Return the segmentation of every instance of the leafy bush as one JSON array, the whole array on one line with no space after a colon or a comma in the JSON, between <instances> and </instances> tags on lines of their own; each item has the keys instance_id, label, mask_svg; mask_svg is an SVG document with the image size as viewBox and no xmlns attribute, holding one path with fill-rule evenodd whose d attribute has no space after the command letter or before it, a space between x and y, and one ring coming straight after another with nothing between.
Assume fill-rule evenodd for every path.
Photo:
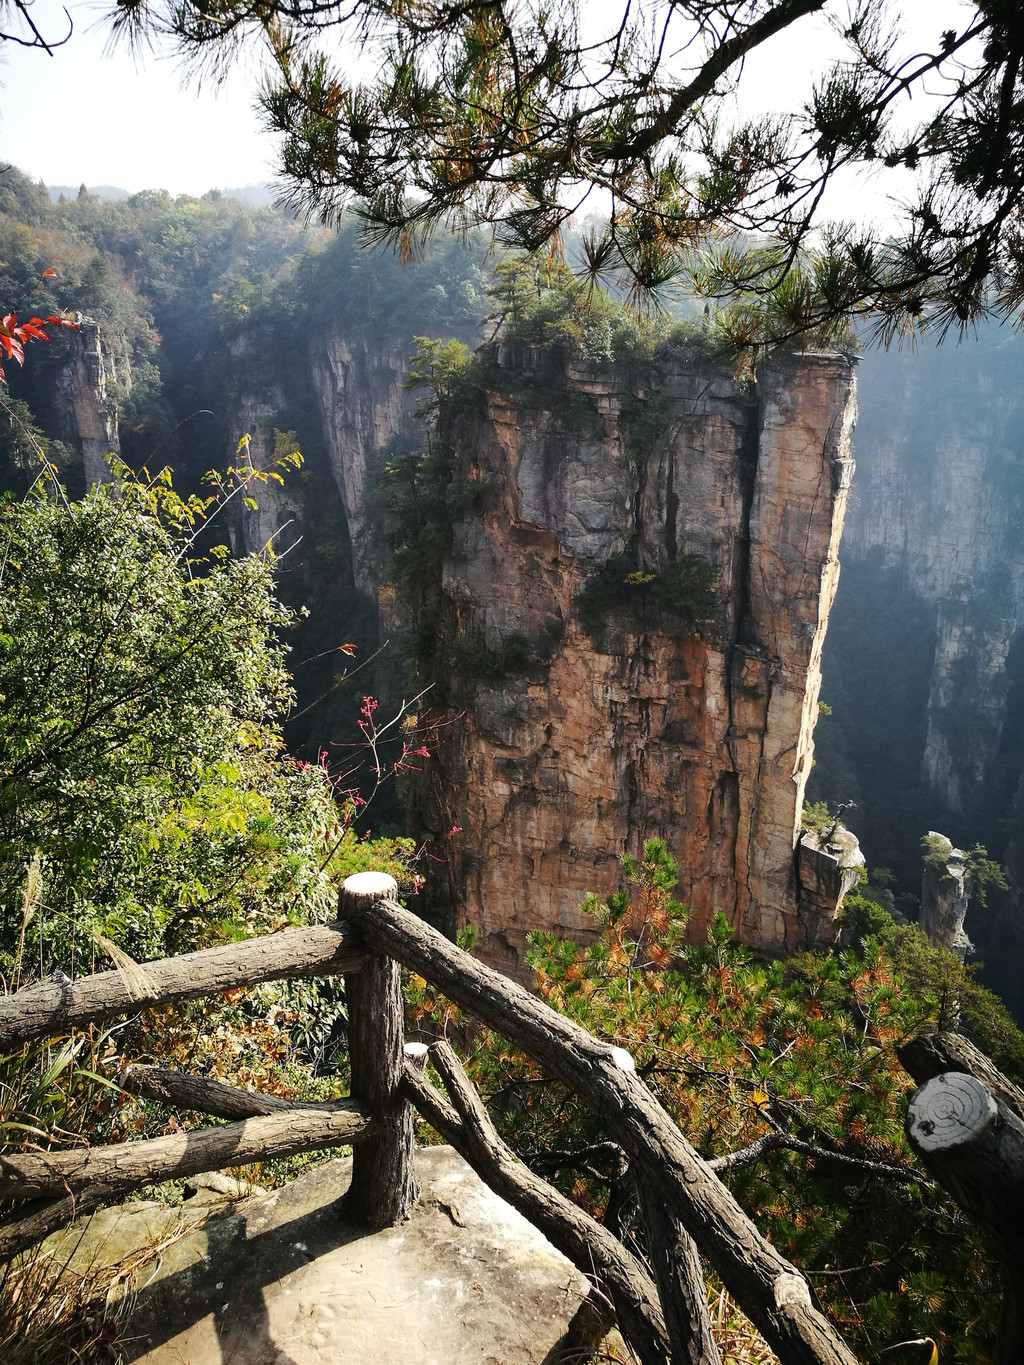
<instances>
[{"instance_id":1,"label":"leafy bush","mask_svg":"<svg viewBox=\"0 0 1024 1365\"><path fill-rule=\"evenodd\" d=\"M9 979L17 980L25 962L12 959L16 938L29 961L42 959L71 971L89 968L96 949L88 931L97 930L134 955L152 956L181 940L185 926L216 936L218 922L266 927L300 915L328 913L333 895L325 851L344 831L325 771L287 759L275 723L292 694L277 634L290 620L274 598L270 558L226 559L218 552L202 561L195 544L209 500L179 500L163 476L146 485L126 476L71 504L51 476L25 501L0 505L0 906L5 920L0 947ZM26 867L35 856L43 884L33 906L21 912Z\"/></svg>"},{"instance_id":2,"label":"leafy bush","mask_svg":"<svg viewBox=\"0 0 1024 1365\"><path fill-rule=\"evenodd\" d=\"M575 599L574 606L583 629L596 640L611 623L635 630L651 628L659 624L678 633L691 631L716 619L716 600L712 589L718 578L718 567L697 554L683 553L656 571L643 570L631 554L613 554L587 582Z\"/></svg>"},{"instance_id":3,"label":"leafy bush","mask_svg":"<svg viewBox=\"0 0 1024 1365\"><path fill-rule=\"evenodd\" d=\"M531 257L512 256L498 263L494 271L495 282L487 292L497 301L496 330L503 341L536 345L560 353L564 359L603 367L619 362L650 362L665 329L656 323L639 317L599 288L577 278L564 263L540 262Z\"/></svg>"}]
</instances>

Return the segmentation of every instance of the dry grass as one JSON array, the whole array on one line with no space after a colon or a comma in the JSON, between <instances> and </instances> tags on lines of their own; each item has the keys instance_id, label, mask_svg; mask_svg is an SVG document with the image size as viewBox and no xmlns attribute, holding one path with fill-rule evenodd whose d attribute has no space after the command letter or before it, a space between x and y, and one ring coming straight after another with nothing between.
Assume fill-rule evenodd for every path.
<instances>
[{"instance_id":1,"label":"dry grass","mask_svg":"<svg viewBox=\"0 0 1024 1365\"><path fill-rule=\"evenodd\" d=\"M71 1264L78 1243L61 1238L57 1252L44 1244L0 1269L0 1357L5 1365L121 1365L129 1339L128 1325L140 1280L145 1284L164 1250L198 1224L182 1222L178 1227L115 1265L95 1264L81 1271Z\"/></svg>"},{"instance_id":2,"label":"dry grass","mask_svg":"<svg viewBox=\"0 0 1024 1365\"><path fill-rule=\"evenodd\" d=\"M0 1274L0 1345L5 1365L68 1365L72 1362L118 1362L123 1358L120 1346L123 1324L130 1305L131 1293L125 1293L120 1270L113 1272L99 1268L80 1273L38 1249L22 1262L10 1265Z\"/></svg>"},{"instance_id":3,"label":"dry grass","mask_svg":"<svg viewBox=\"0 0 1024 1365\"><path fill-rule=\"evenodd\" d=\"M724 1288L717 1292L709 1288L709 1307L713 1334L721 1355L723 1365L779 1365L778 1359ZM606 1338L593 1358L595 1365L638 1365L637 1359L615 1331Z\"/></svg>"},{"instance_id":4,"label":"dry grass","mask_svg":"<svg viewBox=\"0 0 1024 1365\"><path fill-rule=\"evenodd\" d=\"M709 1303L713 1332L722 1357L723 1365L778 1365L778 1360L750 1321L723 1288L718 1294L712 1296Z\"/></svg>"}]
</instances>

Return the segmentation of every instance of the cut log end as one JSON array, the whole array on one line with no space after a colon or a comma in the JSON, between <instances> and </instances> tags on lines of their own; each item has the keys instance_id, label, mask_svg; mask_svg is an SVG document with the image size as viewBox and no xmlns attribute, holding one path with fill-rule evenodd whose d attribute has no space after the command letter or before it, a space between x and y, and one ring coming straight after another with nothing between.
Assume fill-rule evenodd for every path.
<instances>
[{"instance_id":1,"label":"cut log end","mask_svg":"<svg viewBox=\"0 0 1024 1365\"><path fill-rule=\"evenodd\" d=\"M429 1049L427 1044L420 1042L409 1042L404 1045L404 1056L406 1065L410 1066L418 1073L425 1073L428 1057Z\"/></svg>"},{"instance_id":2,"label":"cut log end","mask_svg":"<svg viewBox=\"0 0 1024 1365\"><path fill-rule=\"evenodd\" d=\"M774 1282L773 1289L776 1309L780 1311L791 1309L799 1310L812 1308L812 1301L808 1284L801 1275L786 1272L779 1275Z\"/></svg>"},{"instance_id":3,"label":"cut log end","mask_svg":"<svg viewBox=\"0 0 1024 1365\"><path fill-rule=\"evenodd\" d=\"M370 871L351 875L345 879L342 889L342 905L348 899L375 901L382 898L393 899L397 898L398 886L394 877L383 873Z\"/></svg>"},{"instance_id":4,"label":"cut log end","mask_svg":"<svg viewBox=\"0 0 1024 1365\"><path fill-rule=\"evenodd\" d=\"M909 1138L917 1148L926 1153L947 1150L976 1138L991 1124L998 1114L997 1104L985 1086L972 1076L960 1073L945 1073L932 1079L915 1094L908 1111L907 1121Z\"/></svg>"}]
</instances>

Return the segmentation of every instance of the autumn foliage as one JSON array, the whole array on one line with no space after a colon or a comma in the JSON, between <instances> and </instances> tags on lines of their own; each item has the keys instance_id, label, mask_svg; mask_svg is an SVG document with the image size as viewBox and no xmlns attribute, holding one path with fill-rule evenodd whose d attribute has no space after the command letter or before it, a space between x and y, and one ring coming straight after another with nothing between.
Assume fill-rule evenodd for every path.
<instances>
[{"instance_id":1,"label":"autumn foliage","mask_svg":"<svg viewBox=\"0 0 1024 1365\"><path fill-rule=\"evenodd\" d=\"M12 312L4 315L0 324L0 346L5 360L15 359L20 366L24 363L24 346L26 342L36 339L51 343L51 338L46 332L47 327L62 328L79 331L79 325L69 318L61 315L50 315L45 318L33 316L26 322L19 324L17 314ZM55 276L55 271L49 269L44 271L40 280ZM0 380L6 377L0 363Z\"/></svg>"},{"instance_id":2,"label":"autumn foliage","mask_svg":"<svg viewBox=\"0 0 1024 1365\"><path fill-rule=\"evenodd\" d=\"M642 1078L780 1251L807 1271L821 1306L863 1359L910 1339L932 1338L944 1362L981 1365L990 1360L1000 1298L994 1266L955 1210L917 1167L904 1137L903 1118L912 1082L895 1055L900 1040L952 1020L991 1052L1005 1046L999 1064L1018 1074L1020 1038L1010 1021L958 960L929 948L915 929L897 926L878 906L852 895L840 942L831 953L798 953L779 961L761 961L739 944L725 915L718 913L704 942L688 942L685 907L673 898L678 872L661 839L650 839L640 855L622 858L620 890L585 902L597 931L586 945L551 934L531 934L536 990L551 1006L633 1057ZM407 988L412 1030L455 1038L502 1134L526 1163L590 1210L640 1254L645 1252L643 1229L626 1159L589 1108L496 1034L475 1028L461 1012L413 976Z\"/></svg>"}]
</instances>

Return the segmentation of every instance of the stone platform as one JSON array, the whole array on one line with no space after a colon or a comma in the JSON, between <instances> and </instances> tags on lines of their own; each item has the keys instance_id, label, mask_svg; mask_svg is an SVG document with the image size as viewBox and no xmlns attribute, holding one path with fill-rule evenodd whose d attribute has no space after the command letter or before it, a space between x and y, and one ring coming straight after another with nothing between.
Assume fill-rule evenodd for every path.
<instances>
[{"instance_id":1,"label":"stone platform","mask_svg":"<svg viewBox=\"0 0 1024 1365\"><path fill-rule=\"evenodd\" d=\"M349 1184L351 1160L330 1161L279 1190L233 1199L204 1187L178 1210L150 1204L130 1204L95 1217L73 1259L120 1263L150 1245L157 1253L136 1272L137 1305L123 1326L124 1359L143 1365L485 1365L552 1365L561 1357L556 1345L586 1292L586 1281L527 1221L491 1192L451 1148L437 1147L417 1150L415 1165L422 1199L408 1224L371 1234L344 1221L337 1204ZM196 1224L218 1198L225 1201L202 1225L165 1244L182 1222Z\"/></svg>"}]
</instances>

